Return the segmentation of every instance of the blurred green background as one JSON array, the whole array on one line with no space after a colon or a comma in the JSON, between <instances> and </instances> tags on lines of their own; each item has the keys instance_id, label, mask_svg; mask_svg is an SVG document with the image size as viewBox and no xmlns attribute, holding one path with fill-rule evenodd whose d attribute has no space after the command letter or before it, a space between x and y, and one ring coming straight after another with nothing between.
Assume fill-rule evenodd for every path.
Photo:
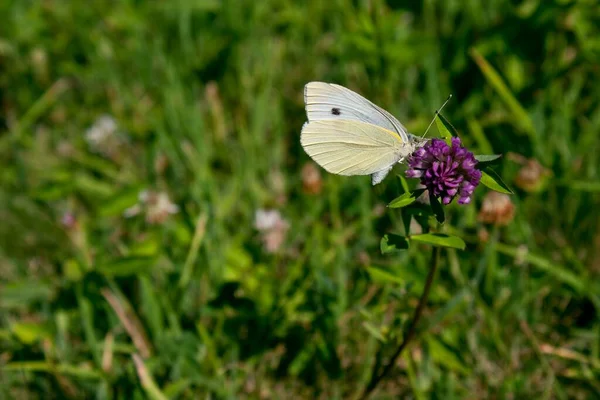
<instances>
[{"instance_id":1,"label":"blurred green background","mask_svg":"<svg viewBox=\"0 0 600 400\"><path fill-rule=\"evenodd\" d=\"M384 206L401 192L395 174L373 189L369 177L333 177L311 163L299 144L305 83L316 80L339 83L358 92L396 115L413 133L422 133L448 93L455 95L444 111L469 148L480 154L505 154L497 170L515 190L514 196L491 198L481 186L472 205L448 207L445 230L462 236L468 243L467 251L445 251L419 336L377 391L374 398L600 399L600 84L600 7L597 1L540 0L436 1L337 0L298 2L292 0L2 1L0 8L0 398L43 399L352 398L368 381L379 347L388 355L415 307L427 272L429 250L425 246L382 256L378 244L383 233L403 231L399 213Z\"/></svg>"}]
</instances>

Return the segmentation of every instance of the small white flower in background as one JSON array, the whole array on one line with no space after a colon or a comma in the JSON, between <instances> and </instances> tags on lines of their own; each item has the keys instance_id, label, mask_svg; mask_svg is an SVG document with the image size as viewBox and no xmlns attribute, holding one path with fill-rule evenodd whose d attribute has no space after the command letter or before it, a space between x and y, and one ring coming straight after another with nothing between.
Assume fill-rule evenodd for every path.
<instances>
[{"instance_id":1,"label":"small white flower in background","mask_svg":"<svg viewBox=\"0 0 600 400\"><path fill-rule=\"evenodd\" d=\"M160 192L153 201L147 202L148 208L146 217L147 221L151 223L162 222L171 214L175 214L179 212L179 207L175 204L171 202L166 192Z\"/></svg>"},{"instance_id":2,"label":"small white flower in background","mask_svg":"<svg viewBox=\"0 0 600 400\"><path fill-rule=\"evenodd\" d=\"M286 235L289 228L289 223L283 218L278 210L268 210L260 209L256 211L255 216L254 226L261 234L261 240L267 252L272 253L277 252L285 240Z\"/></svg>"},{"instance_id":3,"label":"small white flower in background","mask_svg":"<svg viewBox=\"0 0 600 400\"><path fill-rule=\"evenodd\" d=\"M269 230L274 228L278 222L282 220L280 213L276 210L270 210L258 209L255 214L255 220L254 224L256 229L260 231L264 231Z\"/></svg>"},{"instance_id":4,"label":"small white flower in background","mask_svg":"<svg viewBox=\"0 0 600 400\"><path fill-rule=\"evenodd\" d=\"M133 217L141 213L142 211L142 206L138 203L124 210L123 215L124 217L129 218Z\"/></svg>"},{"instance_id":5,"label":"small white flower in background","mask_svg":"<svg viewBox=\"0 0 600 400\"><path fill-rule=\"evenodd\" d=\"M146 190L139 193L138 198L139 202L135 205L129 208L124 211L124 216L129 218L137 215L145 211L145 218L148 223L155 224L159 224L165 222L170 215L178 213L179 207L170 201L168 194L165 192L157 192Z\"/></svg>"},{"instance_id":6,"label":"small white flower in background","mask_svg":"<svg viewBox=\"0 0 600 400\"><path fill-rule=\"evenodd\" d=\"M117 132L117 126L116 122L112 117L107 115L103 115L97 119L93 125L86 131L86 140L90 146L95 147L102 145L102 143L106 141Z\"/></svg>"},{"instance_id":7,"label":"small white flower in background","mask_svg":"<svg viewBox=\"0 0 600 400\"><path fill-rule=\"evenodd\" d=\"M101 115L85 133L85 138L91 150L108 156L115 154L122 141L118 134L118 127L114 118L108 115Z\"/></svg>"}]
</instances>

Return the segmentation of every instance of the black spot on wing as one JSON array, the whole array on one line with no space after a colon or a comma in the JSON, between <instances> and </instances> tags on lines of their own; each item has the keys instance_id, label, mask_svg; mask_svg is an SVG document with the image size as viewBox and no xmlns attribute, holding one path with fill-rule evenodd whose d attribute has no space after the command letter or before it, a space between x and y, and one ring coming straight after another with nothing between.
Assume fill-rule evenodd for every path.
<instances>
[{"instance_id":1,"label":"black spot on wing","mask_svg":"<svg viewBox=\"0 0 600 400\"><path fill-rule=\"evenodd\" d=\"M331 109L331 114L334 115L338 116L341 115L341 110L338 108L335 107Z\"/></svg>"}]
</instances>

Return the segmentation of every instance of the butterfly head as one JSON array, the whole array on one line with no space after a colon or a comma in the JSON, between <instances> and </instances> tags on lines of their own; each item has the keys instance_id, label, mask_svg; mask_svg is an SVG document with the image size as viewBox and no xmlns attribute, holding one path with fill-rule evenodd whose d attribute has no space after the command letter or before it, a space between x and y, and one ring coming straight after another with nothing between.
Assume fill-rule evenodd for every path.
<instances>
[{"instance_id":1,"label":"butterfly head","mask_svg":"<svg viewBox=\"0 0 600 400\"><path fill-rule=\"evenodd\" d=\"M428 143L431 139L429 138L425 138L413 135L409 133L408 136L408 142L413 151L423 146Z\"/></svg>"}]
</instances>

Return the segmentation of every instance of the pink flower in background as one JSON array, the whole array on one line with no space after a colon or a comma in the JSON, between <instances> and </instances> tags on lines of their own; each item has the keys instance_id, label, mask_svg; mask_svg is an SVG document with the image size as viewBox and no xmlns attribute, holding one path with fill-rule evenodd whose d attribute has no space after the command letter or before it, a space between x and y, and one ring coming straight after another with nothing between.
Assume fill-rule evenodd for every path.
<instances>
[{"instance_id":1,"label":"pink flower in background","mask_svg":"<svg viewBox=\"0 0 600 400\"><path fill-rule=\"evenodd\" d=\"M285 240L287 232L289 229L289 223L283 218L278 210L272 210L258 209L255 214L254 227L260 232L262 241L265 249L268 253L276 253L281 247Z\"/></svg>"}]
</instances>

